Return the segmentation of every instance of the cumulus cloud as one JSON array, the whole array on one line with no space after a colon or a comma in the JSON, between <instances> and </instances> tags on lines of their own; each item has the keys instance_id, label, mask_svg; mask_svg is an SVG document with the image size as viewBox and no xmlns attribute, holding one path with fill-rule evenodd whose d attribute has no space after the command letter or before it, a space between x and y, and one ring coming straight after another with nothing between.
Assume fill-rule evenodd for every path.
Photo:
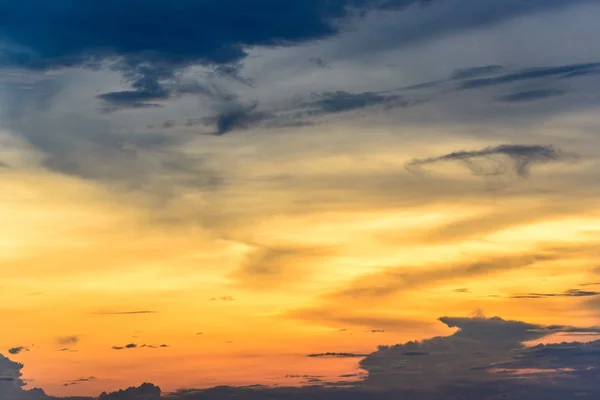
<instances>
[{"instance_id":1,"label":"cumulus cloud","mask_svg":"<svg viewBox=\"0 0 600 400\"><path fill-rule=\"evenodd\" d=\"M590 365L576 361L568 355L558 358L552 363L546 363L542 358L530 363L525 360L535 360L535 349L550 349L545 351L559 353L560 345L550 345L528 348L522 343L541 339L552 334L577 332L600 333L600 327L578 327L558 325L541 325L517 321L505 320L499 317L486 318L482 317L443 317L439 320L449 327L459 329L450 336L427 339L420 342L414 341L391 346L380 346L379 350L362 360L361 365L368 373L367 382L381 386L394 386L423 387L433 382L437 385L451 384L460 381L482 382L505 379L507 375L496 373L500 369L524 370L538 367L540 379L547 375L556 378L560 377L559 369L578 371L584 373ZM597 343L575 344L570 347L575 348L574 352L580 351L588 357L588 362L595 356Z\"/></svg>"},{"instance_id":2,"label":"cumulus cloud","mask_svg":"<svg viewBox=\"0 0 600 400\"><path fill-rule=\"evenodd\" d=\"M7 358L0 354L0 397L4 400L50 400L41 389L24 390L24 386L26 385L22 378L22 374L21 372L23 365Z\"/></svg>"},{"instance_id":3,"label":"cumulus cloud","mask_svg":"<svg viewBox=\"0 0 600 400\"><path fill-rule=\"evenodd\" d=\"M528 176L532 166L537 164L554 163L574 159L575 155L566 153L552 146L508 144L504 145L492 146L478 150L466 151L458 151L434 157L418 159L414 159L405 164L405 168L412 173L421 173L424 166L447 162L457 162L467 167L476 175L496 175L504 173L510 168L517 175L524 178Z\"/></svg>"}]
</instances>

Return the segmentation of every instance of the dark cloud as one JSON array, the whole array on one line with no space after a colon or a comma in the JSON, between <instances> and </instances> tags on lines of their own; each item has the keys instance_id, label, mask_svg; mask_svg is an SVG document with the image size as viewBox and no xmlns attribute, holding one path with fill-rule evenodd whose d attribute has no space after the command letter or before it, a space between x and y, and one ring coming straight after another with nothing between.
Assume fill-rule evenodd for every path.
<instances>
[{"instance_id":1,"label":"dark cloud","mask_svg":"<svg viewBox=\"0 0 600 400\"><path fill-rule=\"evenodd\" d=\"M329 352L325 353L320 353L308 354L307 357L319 358L324 357L346 358L356 358L365 357L369 354L348 353L342 352L344 353L332 352Z\"/></svg>"},{"instance_id":2,"label":"dark cloud","mask_svg":"<svg viewBox=\"0 0 600 400\"><path fill-rule=\"evenodd\" d=\"M242 130L252 128L269 119L273 116L266 112L258 110L258 102L254 102L249 104L244 104L235 101L225 103L220 111L214 116L203 119L205 123L211 125L215 125L215 135L223 135L234 130Z\"/></svg>"},{"instance_id":3,"label":"dark cloud","mask_svg":"<svg viewBox=\"0 0 600 400\"><path fill-rule=\"evenodd\" d=\"M103 392L98 398L98 400L159 400L161 396L161 391L159 387L149 383L144 383L138 387L131 387L124 390L120 390L116 392L109 393Z\"/></svg>"},{"instance_id":4,"label":"dark cloud","mask_svg":"<svg viewBox=\"0 0 600 400\"><path fill-rule=\"evenodd\" d=\"M81 378L75 380L69 381L63 384L62 386L66 387L67 386L71 386L96 380L96 378L92 376L89 377Z\"/></svg>"},{"instance_id":5,"label":"dark cloud","mask_svg":"<svg viewBox=\"0 0 600 400\"><path fill-rule=\"evenodd\" d=\"M547 369L572 368L583 370L590 365L575 364L570 357L561 357L554 363L548 363L542 358L531 357L532 363L524 362L533 349L523 346L524 342L538 340L556 333L584 332L599 333L600 327L584 328L559 325L540 325L517 321L505 320L499 317L486 318L482 317L443 317L439 320L451 328L459 328L456 332L448 336L431 338L420 342L413 341L391 346L380 346L379 350L362 360L360 364L369 374L365 381L371 385L421 387L432 384L439 385L454 383L461 381L481 382L507 379L507 375L495 373L496 369L509 368L516 370L531 368ZM595 354L594 345L584 349L580 343L576 348L591 359ZM554 344L543 348L554 348ZM540 371L540 376L548 372Z\"/></svg>"},{"instance_id":6,"label":"dark cloud","mask_svg":"<svg viewBox=\"0 0 600 400\"><path fill-rule=\"evenodd\" d=\"M592 291L588 291L577 289L571 289L561 293L532 293L522 294L511 296L511 298L522 299L534 299L556 297L588 297L599 296L600 292Z\"/></svg>"},{"instance_id":7,"label":"dark cloud","mask_svg":"<svg viewBox=\"0 0 600 400\"><path fill-rule=\"evenodd\" d=\"M383 333L386 331L379 329L372 329L364 332L373 333Z\"/></svg>"},{"instance_id":8,"label":"dark cloud","mask_svg":"<svg viewBox=\"0 0 600 400\"><path fill-rule=\"evenodd\" d=\"M156 102L168 99L173 94L167 86L176 79L176 71L192 65L214 65L216 73L242 81L238 73L238 62L247 56L246 46L284 46L322 38L336 34L340 28L336 21L348 15L348 7L376 7L379 0L334 0L325 2L314 0L289 0L284 7L275 0L260 0L251 4L237 0L195 2L186 0L173 4L158 0L140 1L93 0L84 4L76 0L60 0L50 3L40 0L25 0L17 4L5 3L1 4L3 48L0 54L0 66L33 69L57 69L69 67L98 68L109 61L112 68L121 71L133 89L102 94L98 97L107 104L105 110L112 111L124 108L144 108L161 106ZM105 29L109 20L111 28Z\"/></svg>"},{"instance_id":9,"label":"dark cloud","mask_svg":"<svg viewBox=\"0 0 600 400\"><path fill-rule=\"evenodd\" d=\"M565 91L556 89L539 89L537 90L522 91L498 97L495 101L502 103L514 104L517 103L524 103L547 99L547 98L556 97L563 95L566 93Z\"/></svg>"},{"instance_id":10,"label":"dark cloud","mask_svg":"<svg viewBox=\"0 0 600 400\"><path fill-rule=\"evenodd\" d=\"M25 351L29 351L29 348L24 346L17 346L19 347L15 347L8 349L8 352L13 355L20 354L20 353Z\"/></svg>"},{"instance_id":11,"label":"dark cloud","mask_svg":"<svg viewBox=\"0 0 600 400\"><path fill-rule=\"evenodd\" d=\"M565 153L558 149L552 146L530 145L501 145L497 146L491 146L480 150L464 151L459 151L439 156L420 159L414 159L405 164L405 168L412 173L420 173L423 166L446 162L458 162L464 165L477 175L496 175L505 173L509 167L520 177L528 177L531 166L535 164L541 164L557 162L574 159L575 155ZM509 163L508 166L504 159L508 158Z\"/></svg>"},{"instance_id":12,"label":"dark cloud","mask_svg":"<svg viewBox=\"0 0 600 400\"><path fill-rule=\"evenodd\" d=\"M159 348L168 348L169 346L165 344L157 345L150 345L144 344L139 347L141 348L150 348L154 349Z\"/></svg>"},{"instance_id":13,"label":"dark cloud","mask_svg":"<svg viewBox=\"0 0 600 400\"><path fill-rule=\"evenodd\" d=\"M466 80L459 85L463 89L468 89L486 87L544 78L567 78L577 76L600 73L600 63L586 63L582 64L576 64L551 67L546 67L526 69L516 72L495 77Z\"/></svg>"},{"instance_id":14,"label":"dark cloud","mask_svg":"<svg viewBox=\"0 0 600 400\"><path fill-rule=\"evenodd\" d=\"M312 95L312 100L305 105L308 115L319 115L334 114L352 111L379 106L390 108L393 107L405 107L412 103L401 96L374 92L353 93L342 91L326 92Z\"/></svg>"},{"instance_id":15,"label":"dark cloud","mask_svg":"<svg viewBox=\"0 0 600 400\"><path fill-rule=\"evenodd\" d=\"M53 400L46 396L42 390L38 389L25 390L24 387L26 384L22 377L22 371L23 365L7 358L0 354L0 399L5 400Z\"/></svg>"},{"instance_id":16,"label":"dark cloud","mask_svg":"<svg viewBox=\"0 0 600 400\"><path fill-rule=\"evenodd\" d=\"M113 346L112 349L115 350L133 349L137 348L138 346L138 345L134 343L130 343L123 346Z\"/></svg>"}]
</instances>

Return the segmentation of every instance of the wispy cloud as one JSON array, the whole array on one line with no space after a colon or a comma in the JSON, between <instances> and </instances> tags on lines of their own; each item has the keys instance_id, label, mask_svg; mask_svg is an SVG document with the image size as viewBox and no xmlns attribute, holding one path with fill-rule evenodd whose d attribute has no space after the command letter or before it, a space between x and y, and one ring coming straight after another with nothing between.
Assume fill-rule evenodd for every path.
<instances>
[{"instance_id":1,"label":"wispy cloud","mask_svg":"<svg viewBox=\"0 0 600 400\"><path fill-rule=\"evenodd\" d=\"M553 163L575 159L576 155L564 152L552 146L532 145L508 145L491 146L479 150L463 151L458 151L434 157L414 159L405 164L405 168L412 173L422 173L422 167L445 162L457 162L467 167L476 175L496 175L504 173L510 168L520 177L527 177L532 166L538 164Z\"/></svg>"}]
</instances>

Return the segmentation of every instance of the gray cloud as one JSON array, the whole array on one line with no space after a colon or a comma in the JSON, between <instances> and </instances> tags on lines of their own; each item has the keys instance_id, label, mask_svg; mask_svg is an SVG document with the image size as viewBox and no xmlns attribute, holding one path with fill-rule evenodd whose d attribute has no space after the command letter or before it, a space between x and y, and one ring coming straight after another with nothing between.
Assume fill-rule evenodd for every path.
<instances>
[{"instance_id":1,"label":"gray cloud","mask_svg":"<svg viewBox=\"0 0 600 400\"><path fill-rule=\"evenodd\" d=\"M272 117L269 113L258 110L258 102L254 102L246 105L233 101L224 104L219 112L214 116L203 119L206 124L215 124L215 135L223 135L234 130L239 130L248 129L256 126Z\"/></svg>"},{"instance_id":2,"label":"gray cloud","mask_svg":"<svg viewBox=\"0 0 600 400\"><path fill-rule=\"evenodd\" d=\"M559 378L561 374L542 371L547 368L574 368L582 371L589 366L576 363L569 357L562 357L553 365L546 365L544 359L538 359L531 363L525 362L528 354L534 350L523 346L523 342L537 340L556 333L567 332L581 332L600 333L600 327L585 328L557 325L540 325L517 321L505 320L499 317L487 318L443 317L439 320L451 328L459 328L456 332L449 336L432 338L419 342L414 341L392 346L380 346L379 350L362 360L361 365L369 374L366 381L371 385L421 387L431 384L442 385L462 380L474 382L481 382L507 379L506 375L494 373L496 369L509 368L516 370L530 368L540 368L539 377L547 373ZM575 346L591 359L594 355L594 345L586 348L580 344ZM548 345L542 348L555 349L558 345ZM413 352L419 353L420 357L407 356Z\"/></svg>"},{"instance_id":3,"label":"gray cloud","mask_svg":"<svg viewBox=\"0 0 600 400\"><path fill-rule=\"evenodd\" d=\"M562 90L554 89L540 89L536 90L522 91L498 97L496 100L497 102L510 104L525 103L547 99L548 98L557 97L565 94L566 92Z\"/></svg>"},{"instance_id":4,"label":"gray cloud","mask_svg":"<svg viewBox=\"0 0 600 400\"><path fill-rule=\"evenodd\" d=\"M498 146L491 146L480 150L466 151L459 151L439 156L420 159L414 159L405 164L405 168L412 173L421 173L423 166L446 162L458 162L464 165L468 168L476 175L496 175L504 173L510 167L519 177L527 177L533 164L541 164L557 162L574 159L575 155L564 153L559 149L552 146L530 145L500 145ZM508 158L509 164L506 163L502 158Z\"/></svg>"},{"instance_id":5,"label":"gray cloud","mask_svg":"<svg viewBox=\"0 0 600 400\"><path fill-rule=\"evenodd\" d=\"M380 106L388 108L397 107L405 107L412 104L410 101L398 95L393 95L375 92L352 93L343 91L338 91L334 92L326 92L317 94L313 94L311 101L305 104L308 115L321 115L342 113L352 111Z\"/></svg>"},{"instance_id":6,"label":"gray cloud","mask_svg":"<svg viewBox=\"0 0 600 400\"><path fill-rule=\"evenodd\" d=\"M461 89L468 89L492 86L545 78L566 78L600 73L600 63L587 63L581 64L565 65L553 67L546 67L526 69L516 72L489 78L483 78L463 81L460 85Z\"/></svg>"},{"instance_id":7,"label":"gray cloud","mask_svg":"<svg viewBox=\"0 0 600 400\"><path fill-rule=\"evenodd\" d=\"M8 352L13 355L20 354L20 353L25 351L29 351L29 348L24 346L17 346L19 347L15 347L8 349Z\"/></svg>"}]
</instances>

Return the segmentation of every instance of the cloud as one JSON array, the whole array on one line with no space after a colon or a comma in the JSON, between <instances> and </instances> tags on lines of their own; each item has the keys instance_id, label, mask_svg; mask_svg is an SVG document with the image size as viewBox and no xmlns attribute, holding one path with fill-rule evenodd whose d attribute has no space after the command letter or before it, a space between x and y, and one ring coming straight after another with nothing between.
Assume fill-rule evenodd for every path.
<instances>
[{"instance_id":1,"label":"cloud","mask_svg":"<svg viewBox=\"0 0 600 400\"><path fill-rule=\"evenodd\" d=\"M144 383L138 387L131 387L127 389L111 393L104 392L99 395L98 400L159 400L161 396L161 391L159 387L149 383Z\"/></svg>"},{"instance_id":2,"label":"cloud","mask_svg":"<svg viewBox=\"0 0 600 400\"><path fill-rule=\"evenodd\" d=\"M89 377L81 378L75 380L69 381L63 384L64 387L69 386L77 385L81 383L84 383L96 380L96 378L92 376Z\"/></svg>"},{"instance_id":3,"label":"cloud","mask_svg":"<svg viewBox=\"0 0 600 400\"><path fill-rule=\"evenodd\" d=\"M470 293L470 289L466 288L457 288L459 289L454 289L453 292L458 293Z\"/></svg>"},{"instance_id":4,"label":"cloud","mask_svg":"<svg viewBox=\"0 0 600 400\"><path fill-rule=\"evenodd\" d=\"M541 100L547 99L548 98L560 96L566 93L566 92L562 90L552 89L540 89L536 90L522 91L502 96L496 98L496 102L512 104L519 103L526 103Z\"/></svg>"},{"instance_id":5,"label":"cloud","mask_svg":"<svg viewBox=\"0 0 600 400\"><path fill-rule=\"evenodd\" d=\"M280 287L288 283L292 283L310 274L310 265L316 263L321 262L333 253L332 249L325 246L312 246L278 245L279 246L261 247L257 248L249 252L242 262L240 268L233 274L233 278L237 279L242 285L256 287L261 290L265 290L264 282L269 282L269 287L274 288ZM289 280L290 276L294 279Z\"/></svg>"},{"instance_id":6,"label":"cloud","mask_svg":"<svg viewBox=\"0 0 600 400\"><path fill-rule=\"evenodd\" d=\"M139 345L135 343L130 343L123 346L113 346L112 349L115 350L122 350L135 349L148 348L155 349L162 348L166 348L170 347L166 344L156 345L151 345L145 344Z\"/></svg>"},{"instance_id":7,"label":"cloud","mask_svg":"<svg viewBox=\"0 0 600 400\"><path fill-rule=\"evenodd\" d=\"M505 67L498 65L489 65L485 66L478 66L467 68L462 68L458 69L451 73L449 79L454 80L461 80L473 78L497 73L503 70Z\"/></svg>"},{"instance_id":8,"label":"cloud","mask_svg":"<svg viewBox=\"0 0 600 400\"><path fill-rule=\"evenodd\" d=\"M335 92L326 92L317 94L313 94L311 101L305 104L308 115L319 115L334 114L381 106L389 108L394 107L406 107L412 103L398 95L392 95L375 92L352 93L344 91L337 91Z\"/></svg>"},{"instance_id":9,"label":"cloud","mask_svg":"<svg viewBox=\"0 0 600 400\"><path fill-rule=\"evenodd\" d=\"M26 384L22 378L22 371L23 365L7 358L0 354L0 398L4 400L49 400L41 389L35 389L27 390L23 389Z\"/></svg>"},{"instance_id":10,"label":"cloud","mask_svg":"<svg viewBox=\"0 0 600 400\"><path fill-rule=\"evenodd\" d=\"M355 358L366 357L367 355L368 354L348 353L344 353L328 352L326 353L318 353L308 354L307 357L320 358L324 357L345 358Z\"/></svg>"},{"instance_id":11,"label":"cloud","mask_svg":"<svg viewBox=\"0 0 600 400\"><path fill-rule=\"evenodd\" d=\"M17 346L19 347L15 347L8 349L8 351L9 353L14 355L19 354L24 351L29 351L29 348L24 346Z\"/></svg>"},{"instance_id":12,"label":"cloud","mask_svg":"<svg viewBox=\"0 0 600 400\"><path fill-rule=\"evenodd\" d=\"M66 336L57 338L56 342L61 345L74 345L78 343L80 339L79 338L79 337L74 335L72 336Z\"/></svg>"},{"instance_id":13,"label":"cloud","mask_svg":"<svg viewBox=\"0 0 600 400\"><path fill-rule=\"evenodd\" d=\"M525 362L532 349L524 346L523 342L538 340L550 335L561 332L600 332L600 327L585 328L559 325L541 325L517 321L505 320L499 317L486 318L480 317L440 317L440 321L449 327L459 329L449 336L431 338L419 342L413 341L391 346L380 346L379 350L362 360L359 365L369 373L366 381L372 385L385 386L426 387L434 382L438 386L459 382L482 382L507 379L505 375L495 373L496 369L509 368L517 370L530 368L553 369L557 368L583 370L581 363L574 363L572 357L561 357L553 364L547 365L543 358L539 358L533 363ZM578 344L576 348L582 350L591 360L595 353L593 344L588 347ZM553 375L551 371L540 371L539 376L546 374ZM547 345L542 348L558 348L560 345ZM418 358L407 354L419 354ZM555 374L557 379L561 374Z\"/></svg>"},{"instance_id":14,"label":"cloud","mask_svg":"<svg viewBox=\"0 0 600 400\"><path fill-rule=\"evenodd\" d=\"M405 164L405 168L412 173L420 173L423 166L446 162L458 162L464 165L468 168L476 175L496 175L505 173L509 166L520 177L527 177L532 165L565 161L574 159L575 155L564 153L559 149L552 146L532 145L510 145L491 146L480 150L464 151L459 151L434 157L418 159L414 159ZM509 165L503 159L508 158Z\"/></svg>"},{"instance_id":15,"label":"cloud","mask_svg":"<svg viewBox=\"0 0 600 400\"><path fill-rule=\"evenodd\" d=\"M133 349L137 348L138 346L138 345L134 343L130 343L123 346L113 346L112 349L115 350Z\"/></svg>"},{"instance_id":16,"label":"cloud","mask_svg":"<svg viewBox=\"0 0 600 400\"><path fill-rule=\"evenodd\" d=\"M466 80L459 85L463 89L469 89L485 87L545 78L566 78L600 73L600 63L585 63L583 64L576 64L526 69L516 72L495 77Z\"/></svg>"},{"instance_id":17,"label":"cloud","mask_svg":"<svg viewBox=\"0 0 600 400\"><path fill-rule=\"evenodd\" d=\"M239 130L248 129L256 126L270 118L270 114L262 111L258 111L258 102L254 102L249 104L242 104L234 101L225 103L220 111L214 116L203 119L206 124L215 124L215 135L223 135L234 130Z\"/></svg>"},{"instance_id":18,"label":"cloud","mask_svg":"<svg viewBox=\"0 0 600 400\"><path fill-rule=\"evenodd\" d=\"M101 315L128 315L149 314L156 314L157 312L158 311L146 310L138 310L134 311L122 311L102 312L97 312L94 314Z\"/></svg>"},{"instance_id":19,"label":"cloud","mask_svg":"<svg viewBox=\"0 0 600 400\"><path fill-rule=\"evenodd\" d=\"M489 259L485 261L466 262L461 264L455 264L446 268L440 267L428 268L424 267L414 273L414 269L398 267L383 272L362 277L349 287L329 295L330 299L351 298L357 299L366 298L380 298L392 295L402 290L419 287L436 282L440 282L510 270L528 267L537 263L553 259L557 257L549 253L527 255L505 256Z\"/></svg>"},{"instance_id":20,"label":"cloud","mask_svg":"<svg viewBox=\"0 0 600 400\"><path fill-rule=\"evenodd\" d=\"M511 296L511 298L522 299L535 299L555 297L588 297L599 296L600 292L592 291L588 291L577 289L570 289L561 293L531 293L515 295Z\"/></svg>"}]
</instances>

